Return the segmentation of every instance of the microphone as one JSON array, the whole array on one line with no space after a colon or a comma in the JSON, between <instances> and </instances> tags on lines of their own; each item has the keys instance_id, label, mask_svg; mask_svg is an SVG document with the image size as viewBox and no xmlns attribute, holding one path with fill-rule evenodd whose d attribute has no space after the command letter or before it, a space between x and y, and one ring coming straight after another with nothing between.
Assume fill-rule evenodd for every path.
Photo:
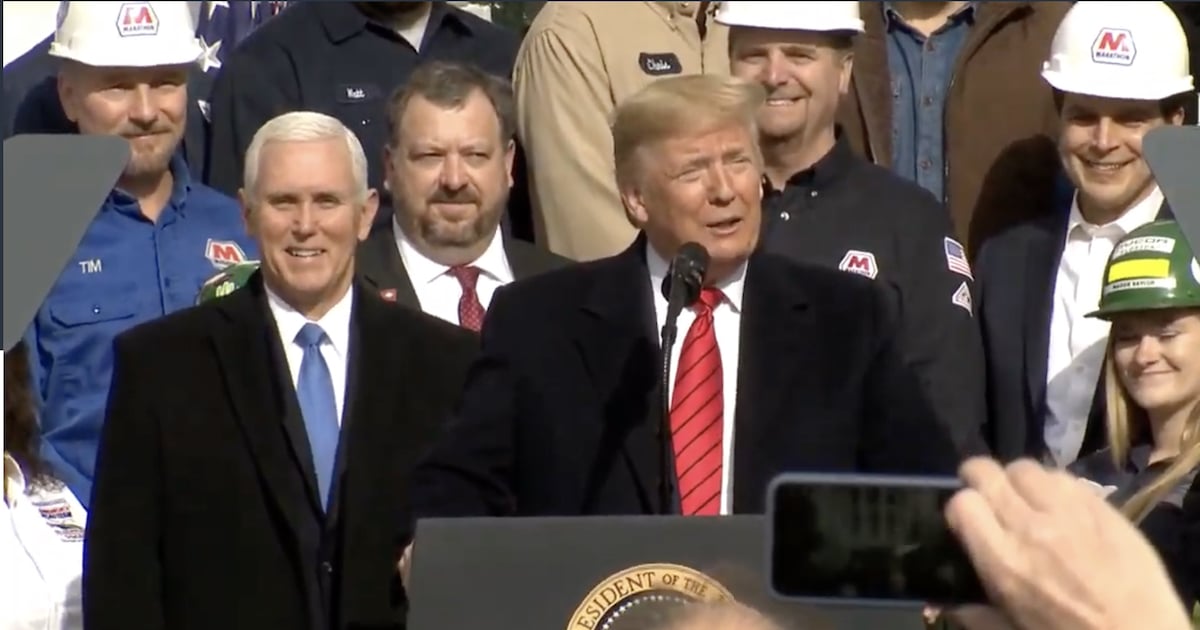
<instances>
[{"instance_id":1,"label":"microphone","mask_svg":"<svg viewBox=\"0 0 1200 630\"><path fill-rule=\"evenodd\" d=\"M674 470L672 465L673 454L670 425L670 374L672 349L677 335L676 321L683 308L690 306L698 300L709 263L709 254L703 246L694 242L687 242L679 248L662 283L661 290L668 303L667 313L661 331L662 367L660 388L661 393L662 418L658 429L660 445L660 476L659 480L660 504L663 514L671 514L674 494L673 490Z\"/></svg>"}]
</instances>

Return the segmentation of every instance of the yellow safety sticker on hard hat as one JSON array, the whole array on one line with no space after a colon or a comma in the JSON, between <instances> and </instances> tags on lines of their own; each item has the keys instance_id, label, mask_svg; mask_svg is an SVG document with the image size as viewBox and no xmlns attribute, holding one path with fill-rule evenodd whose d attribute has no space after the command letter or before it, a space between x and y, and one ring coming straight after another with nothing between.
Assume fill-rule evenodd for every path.
<instances>
[{"instance_id":1,"label":"yellow safety sticker on hard hat","mask_svg":"<svg viewBox=\"0 0 1200 630\"><path fill-rule=\"evenodd\" d=\"M1120 258L1132 253L1139 252L1154 252L1168 254L1174 251L1176 239L1168 237L1149 236L1130 239L1122 242L1117 246L1113 254L1113 258Z\"/></svg>"},{"instance_id":2,"label":"yellow safety sticker on hard hat","mask_svg":"<svg viewBox=\"0 0 1200 630\"><path fill-rule=\"evenodd\" d=\"M1117 262L1110 265L1106 282L1114 282L1134 278L1167 278L1170 273L1170 261L1166 259L1137 259Z\"/></svg>"}]
</instances>

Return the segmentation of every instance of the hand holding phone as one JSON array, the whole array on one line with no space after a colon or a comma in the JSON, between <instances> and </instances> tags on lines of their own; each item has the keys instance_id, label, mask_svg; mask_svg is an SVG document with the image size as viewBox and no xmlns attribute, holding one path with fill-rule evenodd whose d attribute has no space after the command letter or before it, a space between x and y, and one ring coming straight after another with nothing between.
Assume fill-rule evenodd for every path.
<instances>
[{"instance_id":1,"label":"hand holding phone","mask_svg":"<svg viewBox=\"0 0 1200 630\"><path fill-rule=\"evenodd\" d=\"M987 598L971 563L957 539L949 532L942 508L962 486L956 478L923 478L852 474L788 474L775 479L768 493L771 588L782 597L826 604L852 601L856 605L924 606L929 603L942 606L985 602Z\"/></svg>"}]
</instances>

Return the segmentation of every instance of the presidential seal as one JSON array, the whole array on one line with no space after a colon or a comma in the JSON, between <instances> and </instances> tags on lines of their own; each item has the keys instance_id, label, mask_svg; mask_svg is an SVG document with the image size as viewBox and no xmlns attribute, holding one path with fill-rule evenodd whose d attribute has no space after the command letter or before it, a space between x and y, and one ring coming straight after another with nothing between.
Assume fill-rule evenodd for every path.
<instances>
[{"instance_id":1,"label":"presidential seal","mask_svg":"<svg viewBox=\"0 0 1200 630\"><path fill-rule=\"evenodd\" d=\"M573 614L566 630L616 630L639 627L638 620L662 613L663 609L695 602L734 602L734 597L724 586L700 572L685 566L670 564L646 564L632 567L611 575L596 586L586 597Z\"/></svg>"}]
</instances>

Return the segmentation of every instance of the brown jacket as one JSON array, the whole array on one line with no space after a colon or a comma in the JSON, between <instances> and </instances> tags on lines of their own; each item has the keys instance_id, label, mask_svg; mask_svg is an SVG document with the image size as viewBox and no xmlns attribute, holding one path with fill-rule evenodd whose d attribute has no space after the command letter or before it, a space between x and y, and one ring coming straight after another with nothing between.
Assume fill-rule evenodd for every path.
<instances>
[{"instance_id":1,"label":"brown jacket","mask_svg":"<svg viewBox=\"0 0 1200 630\"><path fill-rule=\"evenodd\" d=\"M949 209L957 234L973 255L984 238L1017 221L1045 212L1052 194L1059 163L1055 149L1058 124L1051 89L1040 76L1041 66L1047 56L1056 29L1072 2L1030 2L990 1L977 3L975 23L954 69L945 116L947 180L946 187ZM866 32L856 43L852 88L838 115L852 146L874 162L890 167L892 147L892 93L882 10L879 2L860 2Z\"/></svg>"}]
</instances>

